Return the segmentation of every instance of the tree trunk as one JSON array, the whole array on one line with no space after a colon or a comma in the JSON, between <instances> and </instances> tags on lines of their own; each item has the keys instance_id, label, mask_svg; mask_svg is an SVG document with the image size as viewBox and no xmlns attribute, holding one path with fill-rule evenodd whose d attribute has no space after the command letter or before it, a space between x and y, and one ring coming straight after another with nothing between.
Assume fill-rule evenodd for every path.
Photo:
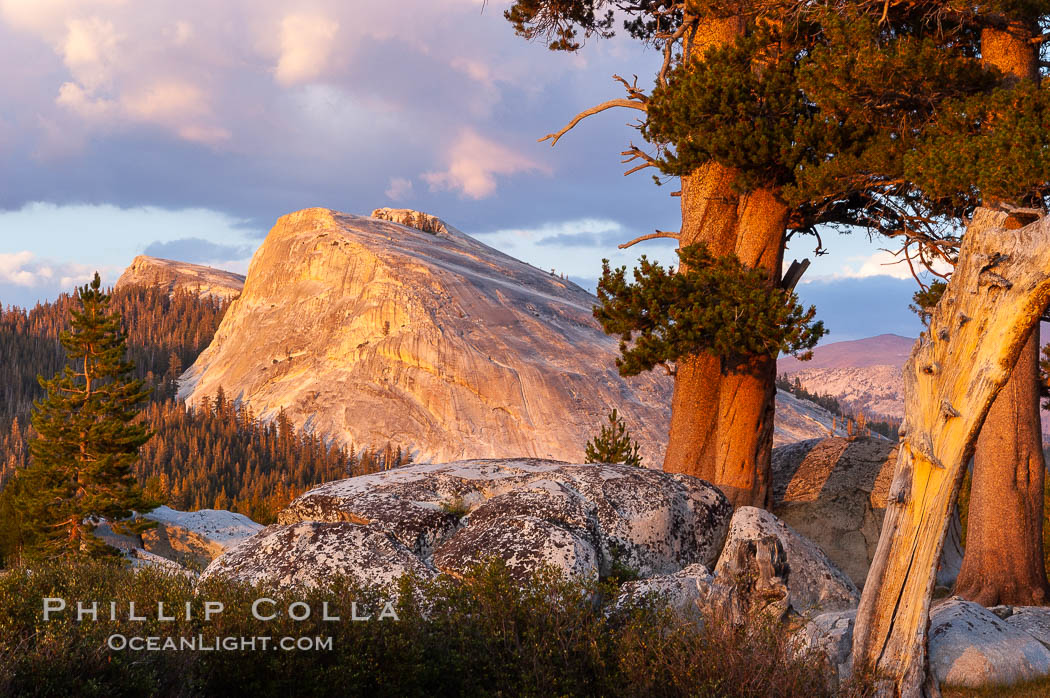
<instances>
[{"instance_id":1,"label":"tree trunk","mask_svg":"<svg viewBox=\"0 0 1050 698\"><path fill-rule=\"evenodd\" d=\"M963 475L983 422L1050 299L1050 217L1017 230L1004 230L1008 214L979 208L964 237L958 262L943 297L933 311L928 330L921 335L904 369L906 418L902 427L902 440L877 551L862 595L854 632L854 667L875 672L878 696L938 696L939 688L928 675L927 634L930 601L938 561Z\"/></svg>"},{"instance_id":2,"label":"tree trunk","mask_svg":"<svg viewBox=\"0 0 1050 698\"><path fill-rule=\"evenodd\" d=\"M976 445L965 553L954 593L983 605L1043 605L1050 597L1043 553L1043 490L1045 466L1042 450L1037 383L1038 371L1039 331L1037 326L1032 332L1009 379L990 409Z\"/></svg>"},{"instance_id":3,"label":"tree trunk","mask_svg":"<svg viewBox=\"0 0 1050 698\"><path fill-rule=\"evenodd\" d=\"M1042 450L1038 389L1039 326L1033 331L1008 382L993 404L976 445L968 525L968 540L955 594L984 605L1043 605L1050 596L1044 561L1042 536L1044 461ZM1032 29L1016 25L1005 30L988 28L982 32L982 61L1001 70L1009 81L1038 80L1037 46L1028 40L1034 33Z\"/></svg>"},{"instance_id":4,"label":"tree trunk","mask_svg":"<svg viewBox=\"0 0 1050 698\"><path fill-rule=\"evenodd\" d=\"M776 366L775 357L741 361L725 360L706 354L697 354L677 362L669 439L663 470L689 474L705 479L721 489L735 506L770 507L770 477ZM703 242L714 255L736 254L745 265L766 271L770 285L779 284L789 209L773 191L761 189L742 194L734 188L737 173L714 162L682 179L680 246ZM744 29L739 17L702 23L691 41L690 56L697 60L708 48L733 41Z\"/></svg>"}]
</instances>

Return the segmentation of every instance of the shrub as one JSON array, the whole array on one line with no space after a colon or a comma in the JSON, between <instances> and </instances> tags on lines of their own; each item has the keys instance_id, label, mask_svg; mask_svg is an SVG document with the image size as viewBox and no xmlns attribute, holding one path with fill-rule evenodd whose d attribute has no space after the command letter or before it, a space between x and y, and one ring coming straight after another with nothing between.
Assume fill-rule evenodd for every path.
<instances>
[{"instance_id":1,"label":"shrub","mask_svg":"<svg viewBox=\"0 0 1050 698\"><path fill-rule=\"evenodd\" d=\"M824 666L815 657L794 652L782 632L772 626L738 629L709 621L703 630L682 620L657 599L648 598L618 609L608 603L616 590L607 584L570 582L551 569L522 582L498 562L480 566L460 581L443 576L433 581L403 579L393 607L400 619L351 621L351 602L357 602L359 616L383 608L383 595L335 578L323 589L276 591L212 578L195 591L187 578L152 570L134 571L103 563L91 562L16 569L0 576L0 695L210 696L215 695L288 696L359 695L382 696L477 695L481 696L616 695L661 696L830 696ZM106 639L116 633L129 636L186 637L331 637L331 649L308 651L110 651ZM99 622L78 622L69 610L47 624L42 621L42 598L64 597L74 609L76 600L101 601ZM274 600L273 609L286 609L291 602L305 602L313 610L308 620L295 621L283 613L270 622L252 618L251 602L264 596ZM168 622L156 621L156 601L180 611L189 603L193 618ZM202 621L204 601L222 601L226 609L209 622ZM136 623L125 619L129 600L151 620ZM107 620L110 599L119 601L118 621ZM325 622L321 616L324 601L341 622Z\"/></svg>"}]
</instances>

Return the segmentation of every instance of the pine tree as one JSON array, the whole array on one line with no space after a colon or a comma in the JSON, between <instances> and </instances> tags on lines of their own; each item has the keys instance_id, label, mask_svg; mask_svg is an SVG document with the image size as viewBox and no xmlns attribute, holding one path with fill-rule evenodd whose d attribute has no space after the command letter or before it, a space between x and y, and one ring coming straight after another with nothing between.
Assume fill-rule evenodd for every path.
<instances>
[{"instance_id":1,"label":"pine tree","mask_svg":"<svg viewBox=\"0 0 1050 698\"><path fill-rule=\"evenodd\" d=\"M598 434L587 443L585 449L585 463L623 463L628 465L641 466L641 461L638 444L632 440L625 423L614 408L607 417L608 425L602 425Z\"/></svg>"},{"instance_id":2,"label":"pine tree","mask_svg":"<svg viewBox=\"0 0 1050 698\"><path fill-rule=\"evenodd\" d=\"M48 397L35 403L32 422L38 436L31 444L31 465L20 474L21 483L18 507L24 519L27 552L53 558L115 553L92 533L101 518L118 523L137 512L147 511L157 505L147 500L131 472L140 448L151 436L145 427L135 422L140 406L150 393L142 381L130 378L135 366L125 359L127 348L119 314L109 312L110 296L102 291L98 273L90 284L76 290L79 307L72 310L71 329L60 336L67 355L67 367L50 379L38 379Z\"/></svg>"}]
</instances>

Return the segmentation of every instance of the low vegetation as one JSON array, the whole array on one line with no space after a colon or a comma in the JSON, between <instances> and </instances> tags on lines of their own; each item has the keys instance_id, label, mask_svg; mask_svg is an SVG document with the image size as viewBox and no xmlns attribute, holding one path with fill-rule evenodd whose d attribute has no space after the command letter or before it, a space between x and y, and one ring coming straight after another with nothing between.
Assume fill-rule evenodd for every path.
<instances>
[{"instance_id":1,"label":"low vegetation","mask_svg":"<svg viewBox=\"0 0 1050 698\"><path fill-rule=\"evenodd\" d=\"M189 579L149 569L133 571L99 561L15 569L0 578L0 695L304 696L329 695L334 685L345 695L404 696L457 695L595 695L831 698L835 693L827 684L828 672L816 655L795 652L783 634L769 625L735 629L710 620L701 632L652 598L615 610L609 602L616 587L609 584L580 585L545 570L526 582L516 582L498 561L478 568L461 582L443 578L433 582L403 580L395 609L398 619L350 621L350 601L357 601L359 616L383 608L384 598L334 578L325 589L295 592L256 588L213 579L194 592ZM331 638L331 648L306 651L114 651L106 648L109 637L116 635L166 638L203 637L206 644L222 637ZM100 621L77 622L70 611L43 622L43 597L101 602ZM314 609L309 620L293 621L283 611L274 621L253 620L250 604L259 597L271 597L278 612L299 600ZM226 608L209 622L202 621L205 601L222 601ZM174 621L156 621L157 601L176 611ZM149 620L125 621L129 601ZM110 599L120 600L117 621L107 620ZM342 621L322 621L322 603ZM864 695L859 687L850 686L839 695ZM188 622L183 611L188 602L193 614Z\"/></svg>"}]
</instances>

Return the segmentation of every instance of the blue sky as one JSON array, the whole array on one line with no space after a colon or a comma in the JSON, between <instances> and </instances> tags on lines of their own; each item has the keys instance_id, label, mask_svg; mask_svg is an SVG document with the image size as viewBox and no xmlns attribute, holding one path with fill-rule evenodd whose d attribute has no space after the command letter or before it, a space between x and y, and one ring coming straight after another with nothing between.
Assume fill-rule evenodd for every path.
<instances>
[{"instance_id":1,"label":"blue sky","mask_svg":"<svg viewBox=\"0 0 1050 698\"><path fill-rule=\"evenodd\" d=\"M634 113L609 111L585 121L553 147L536 141L583 109L621 94L611 75L653 75L661 57L626 40L593 41L571 56L516 37L501 15L506 4L468 0L409 0L395 5L337 0L253 1L0 0L0 233L0 302L26 305L56 295L98 271L111 283L136 254L146 253L242 271L276 217L299 208L324 206L362 215L381 205L423 209L527 262L557 270L592 288L604 257L629 265L641 252L670 263L674 245L657 241L618 252L615 244L656 229L675 229L679 216L674 181L657 188L646 171L624 178L619 152L640 135L628 126ZM830 253L815 260L798 291L804 302L815 303L832 332L828 341L892 332L914 336L919 326L906 307L915 281L863 235L841 236L829 232L823 239ZM812 239L804 238L791 244L787 258L812 256Z\"/></svg>"}]
</instances>

